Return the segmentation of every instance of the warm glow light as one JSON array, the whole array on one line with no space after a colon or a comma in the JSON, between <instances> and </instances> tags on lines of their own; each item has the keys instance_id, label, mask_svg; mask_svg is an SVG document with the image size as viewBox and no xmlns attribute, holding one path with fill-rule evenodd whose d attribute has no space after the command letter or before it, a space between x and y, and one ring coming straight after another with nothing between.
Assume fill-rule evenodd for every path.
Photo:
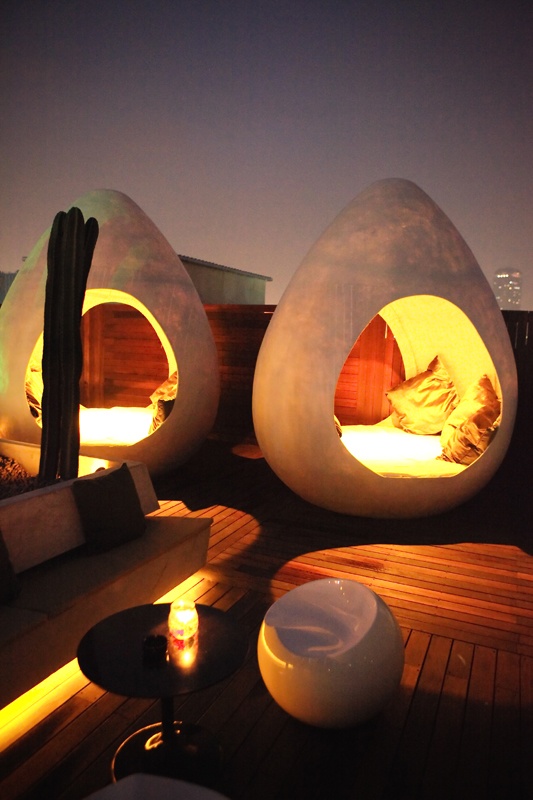
<instances>
[{"instance_id":1,"label":"warm glow light","mask_svg":"<svg viewBox=\"0 0 533 800\"><path fill-rule=\"evenodd\" d=\"M105 459L95 458L88 456L80 456L78 475L79 477L91 474L102 469L107 469L113 466L113 462Z\"/></svg>"},{"instance_id":2,"label":"warm glow light","mask_svg":"<svg viewBox=\"0 0 533 800\"><path fill-rule=\"evenodd\" d=\"M168 651L169 659L177 666L183 669L188 669L192 667L196 660L198 651L198 635L194 635L186 640L176 641L170 638L168 646Z\"/></svg>"},{"instance_id":3,"label":"warm glow light","mask_svg":"<svg viewBox=\"0 0 533 800\"><path fill-rule=\"evenodd\" d=\"M169 375L178 369L175 355L166 333L152 312L137 298L131 294L115 289L109 288L88 289L85 294L83 308L83 314L95 306L105 303L118 303L131 306L137 310L147 318L153 328L165 352L169 366Z\"/></svg>"},{"instance_id":4,"label":"warm glow light","mask_svg":"<svg viewBox=\"0 0 533 800\"><path fill-rule=\"evenodd\" d=\"M49 676L44 680L0 710L0 752L6 749L57 709L61 705L69 700L89 682L80 669L76 658ZM193 638L191 647L183 647L183 659L191 665L195 660L197 651L197 644ZM155 603L169 603L176 595L183 585L179 584L156 600ZM181 667L186 665L179 660Z\"/></svg>"},{"instance_id":5,"label":"warm glow light","mask_svg":"<svg viewBox=\"0 0 533 800\"><path fill-rule=\"evenodd\" d=\"M189 639L195 635L198 629L198 615L194 601L180 599L173 602L171 606L168 621L168 626L171 637L179 642Z\"/></svg>"},{"instance_id":6,"label":"warm glow light","mask_svg":"<svg viewBox=\"0 0 533 800\"><path fill-rule=\"evenodd\" d=\"M384 422L384 424L343 426L342 444L359 462L374 472L391 477L451 477L463 471L466 466L438 459L442 451L439 435L421 435L408 433Z\"/></svg>"},{"instance_id":7,"label":"warm glow light","mask_svg":"<svg viewBox=\"0 0 533 800\"><path fill-rule=\"evenodd\" d=\"M408 434L395 428L388 429L377 426L368 426L366 429L358 426L357 432L349 429L343 432L343 436L341 440L345 447L362 462L373 461L405 459L416 461L424 461L437 458L442 452L439 435L428 436Z\"/></svg>"},{"instance_id":8,"label":"warm glow light","mask_svg":"<svg viewBox=\"0 0 533 800\"><path fill-rule=\"evenodd\" d=\"M402 356L406 378L410 378L426 368L437 353L450 375L458 392L461 397L471 383L486 373L500 396L501 389L495 367L487 347L470 318L458 306L440 296L414 294L399 298L381 308L378 314L383 318L395 337Z\"/></svg>"},{"instance_id":9,"label":"warm glow light","mask_svg":"<svg viewBox=\"0 0 533 800\"><path fill-rule=\"evenodd\" d=\"M97 408L80 406L80 445L132 445L149 436L154 410L151 405L146 407L127 407ZM127 293L113 289L88 289L85 295L83 314L98 305L106 303L118 303L135 308L150 322L164 350L169 366L169 375L177 371L176 358L165 332L154 316L138 299ZM43 388L41 367L43 346L43 334L41 333L31 355L26 372L26 387L40 404ZM34 419L37 425L42 426L41 417Z\"/></svg>"},{"instance_id":10,"label":"warm glow light","mask_svg":"<svg viewBox=\"0 0 533 800\"><path fill-rule=\"evenodd\" d=\"M81 689L88 681L79 669L77 659L74 659L49 676L43 681L0 710L0 751L3 751Z\"/></svg>"},{"instance_id":11,"label":"warm glow light","mask_svg":"<svg viewBox=\"0 0 533 800\"><path fill-rule=\"evenodd\" d=\"M133 444L148 436L153 417L153 410L151 406L145 408L131 407L96 408L80 407L80 438L81 444Z\"/></svg>"}]
</instances>

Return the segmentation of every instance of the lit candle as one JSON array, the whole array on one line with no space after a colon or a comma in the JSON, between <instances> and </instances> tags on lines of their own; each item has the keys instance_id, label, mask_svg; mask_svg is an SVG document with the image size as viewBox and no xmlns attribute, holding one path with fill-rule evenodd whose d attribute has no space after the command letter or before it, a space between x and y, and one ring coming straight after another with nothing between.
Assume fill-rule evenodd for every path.
<instances>
[{"instance_id":1,"label":"lit candle","mask_svg":"<svg viewBox=\"0 0 533 800\"><path fill-rule=\"evenodd\" d=\"M186 600L176 600L171 605L168 620L168 625L170 636L178 642L182 642L194 636L198 629L198 614L194 602Z\"/></svg>"},{"instance_id":2,"label":"lit candle","mask_svg":"<svg viewBox=\"0 0 533 800\"><path fill-rule=\"evenodd\" d=\"M182 669L185 670L191 669L196 660L198 652L198 637L195 635L187 640L175 640L170 636L168 648L169 660Z\"/></svg>"}]
</instances>

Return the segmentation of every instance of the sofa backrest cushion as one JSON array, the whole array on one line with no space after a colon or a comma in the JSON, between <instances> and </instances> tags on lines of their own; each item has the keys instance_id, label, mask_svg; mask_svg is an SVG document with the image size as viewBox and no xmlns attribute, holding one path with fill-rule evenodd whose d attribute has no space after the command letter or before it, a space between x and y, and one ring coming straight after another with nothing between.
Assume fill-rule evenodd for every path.
<instances>
[{"instance_id":1,"label":"sofa backrest cushion","mask_svg":"<svg viewBox=\"0 0 533 800\"><path fill-rule=\"evenodd\" d=\"M72 491L79 514L88 550L92 552L103 552L123 543L139 537L143 534L146 528L146 521L133 480L126 464L101 476L92 475L90 479L81 478L73 482Z\"/></svg>"},{"instance_id":2,"label":"sofa backrest cushion","mask_svg":"<svg viewBox=\"0 0 533 800\"><path fill-rule=\"evenodd\" d=\"M1 531L0 532L0 603L6 603L12 600L17 596L19 589L18 579L13 569L7 548L4 541Z\"/></svg>"}]
</instances>

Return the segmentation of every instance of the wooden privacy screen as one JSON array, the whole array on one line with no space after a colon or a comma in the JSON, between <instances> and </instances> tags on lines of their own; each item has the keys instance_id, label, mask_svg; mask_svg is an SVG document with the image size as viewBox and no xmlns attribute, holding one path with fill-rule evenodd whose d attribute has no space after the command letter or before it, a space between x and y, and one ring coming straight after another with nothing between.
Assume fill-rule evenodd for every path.
<instances>
[{"instance_id":1,"label":"wooden privacy screen","mask_svg":"<svg viewBox=\"0 0 533 800\"><path fill-rule=\"evenodd\" d=\"M516 362L518 378L518 397L517 414L511 444L511 452L514 457L528 460L523 463L528 463L533 445L533 435L531 421L531 410L533 403L533 311L519 310L503 310L503 317L508 331Z\"/></svg>"},{"instance_id":2,"label":"wooden privacy screen","mask_svg":"<svg viewBox=\"0 0 533 800\"><path fill-rule=\"evenodd\" d=\"M84 353L84 366L81 385L81 402L87 406L107 407L118 406L148 406L151 392L168 376L168 364L162 345L148 320L138 311L130 306L106 302L93 308L83 316L82 333ZM206 305L205 309L217 350L220 374L221 393L215 431L253 431L251 404L255 365L261 342L276 306L250 305ZM389 405L384 393L404 378L401 355L393 336L381 317L376 316L358 338L340 374L335 399L335 412L343 424L373 424L389 414Z\"/></svg>"},{"instance_id":3,"label":"wooden privacy screen","mask_svg":"<svg viewBox=\"0 0 533 800\"><path fill-rule=\"evenodd\" d=\"M216 432L232 431L246 433L253 433L252 406L252 394L255 365L263 337L275 309L275 305L205 305L205 309L211 328L218 356L220 375L220 402L215 427Z\"/></svg>"},{"instance_id":4,"label":"wooden privacy screen","mask_svg":"<svg viewBox=\"0 0 533 800\"><path fill-rule=\"evenodd\" d=\"M401 354L393 334L381 317L377 314L361 333L354 345L346 361L339 377L335 397L335 413L343 425L375 424L390 414L390 405L384 393L406 378Z\"/></svg>"},{"instance_id":5,"label":"wooden privacy screen","mask_svg":"<svg viewBox=\"0 0 533 800\"><path fill-rule=\"evenodd\" d=\"M84 363L80 387L81 401L84 406L109 408L115 406L147 407L150 403L150 395L168 376L168 362L159 338L149 321L137 310L127 304L105 303L93 307L82 317L82 339Z\"/></svg>"}]
</instances>

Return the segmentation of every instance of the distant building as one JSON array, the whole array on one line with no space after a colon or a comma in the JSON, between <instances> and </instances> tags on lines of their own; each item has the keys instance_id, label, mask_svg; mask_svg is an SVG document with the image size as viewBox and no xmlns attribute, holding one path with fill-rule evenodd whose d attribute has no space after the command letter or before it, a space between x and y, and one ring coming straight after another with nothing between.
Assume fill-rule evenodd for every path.
<instances>
[{"instance_id":1,"label":"distant building","mask_svg":"<svg viewBox=\"0 0 533 800\"><path fill-rule=\"evenodd\" d=\"M496 272L493 281L493 290L497 300L500 309L516 309L520 308L521 302L521 274L519 271L501 270Z\"/></svg>"},{"instance_id":2,"label":"distant building","mask_svg":"<svg viewBox=\"0 0 533 800\"><path fill-rule=\"evenodd\" d=\"M182 255L178 255L193 283L203 304L232 304L265 305L265 298L266 284L273 278Z\"/></svg>"},{"instance_id":3,"label":"distant building","mask_svg":"<svg viewBox=\"0 0 533 800\"><path fill-rule=\"evenodd\" d=\"M191 279L198 293L203 304L236 304L265 305L266 283L272 281L271 277L217 264L188 256L180 255L179 257ZM17 273L0 273L0 305Z\"/></svg>"},{"instance_id":4,"label":"distant building","mask_svg":"<svg viewBox=\"0 0 533 800\"><path fill-rule=\"evenodd\" d=\"M6 295L17 273L15 272L10 273L0 272L0 305L4 300Z\"/></svg>"}]
</instances>

